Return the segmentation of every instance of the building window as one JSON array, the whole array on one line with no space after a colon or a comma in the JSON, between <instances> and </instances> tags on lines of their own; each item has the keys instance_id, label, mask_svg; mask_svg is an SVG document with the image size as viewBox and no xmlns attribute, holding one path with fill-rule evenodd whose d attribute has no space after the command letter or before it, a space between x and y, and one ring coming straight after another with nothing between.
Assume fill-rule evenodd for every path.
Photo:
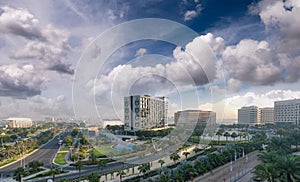
<instances>
[{"instance_id":1,"label":"building window","mask_svg":"<svg viewBox=\"0 0 300 182\"><path fill-rule=\"evenodd\" d=\"M129 109L127 108L125 108L125 113L128 113L129 111Z\"/></svg>"},{"instance_id":2,"label":"building window","mask_svg":"<svg viewBox=\"0 0 300 182\"><path fill-rule=\"evenodd\" d=\"M138 113L139 113L139 108L135 108L135 112Z\"/></svg>"},{"instance_id":3,"label":"building window","mask_svg":"<svg viewBox=\"0 0 300 182\"><path fill-rule=\"evenodd\" d=\"M129 120L129 116L125 116L125 120Z\"/></svg>"}]
</instances>

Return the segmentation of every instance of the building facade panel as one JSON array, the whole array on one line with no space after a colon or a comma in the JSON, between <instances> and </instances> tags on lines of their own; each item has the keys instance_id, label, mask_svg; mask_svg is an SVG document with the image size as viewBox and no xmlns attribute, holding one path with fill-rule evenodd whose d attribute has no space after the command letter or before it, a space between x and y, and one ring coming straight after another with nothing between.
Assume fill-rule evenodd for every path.
<instances>
[{"instance_id":1,"label":"building facade panel","mask_svg":"<svg viewBox=\"0 0 300 182\"><path fill-rule=\"evenodd\" d=\"M164 125L167 124L167 99L164 97L151 97L147 95L135 95L137 96L132 96L124 97L124 120L125 130L130 131L137 131L143 129L149 129L154 128L166 126Z\"/></svg>"},{"instance_id":2,"label":"building facade panel","mask_svg":"<svg viewBox=\"0 0 300 182\"><path fill-rule=\"evenodd\" d=\"M294 100L290 100L278 101L274 102L274 112L275 122L288 122L300 125L300 99L292 99Z\"/></svg>"},{"instance_id":3,"label":"building facade panel","mask_svg":"<svg viewBox=\"0 0 300 182\"><path fill-rule=\"evenodd\" d=\"M238 110L238 124L261 124L261 115L260 108L259 108L255 106L251 106L247 107L243 107L239 109Z\"/></svg>"}]
</instances>

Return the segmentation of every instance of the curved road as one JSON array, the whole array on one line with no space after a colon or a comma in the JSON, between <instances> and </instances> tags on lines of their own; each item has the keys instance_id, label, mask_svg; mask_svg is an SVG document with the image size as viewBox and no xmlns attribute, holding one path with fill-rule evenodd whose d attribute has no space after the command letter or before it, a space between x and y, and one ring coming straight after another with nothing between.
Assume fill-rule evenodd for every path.
<instances>
[{"instance_id":1,"label":"curved road","mask_svg":"<svg viewBox=\"0 0 300 182\"><path fill-rule=\"evenodd\" d=\"M59 140L59 136L57 136L55 137L43 146L31 154L25 157L25 164L27 164L32 161L36 160L42 162L43 162L44 166L50 168L52 164L52 161L55 155L58 151L59 150L59 146L58 142ZM18 160L20 161L11 164L0 169L0 179L4 177L11 177L16 169L19 167L21 167L21 160ZM65 133L61 135L64 137L68 134ZM22 161L24 162L24 157Z\"/></svg>"}]
</instances>

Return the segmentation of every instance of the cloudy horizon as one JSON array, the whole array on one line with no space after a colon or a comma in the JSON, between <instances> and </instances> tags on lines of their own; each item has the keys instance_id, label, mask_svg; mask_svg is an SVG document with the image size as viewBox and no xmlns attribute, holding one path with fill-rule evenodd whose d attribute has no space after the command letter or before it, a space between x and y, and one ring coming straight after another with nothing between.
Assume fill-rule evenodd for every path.
<instances>
[{"instance_id":1,"label":"cloudy horizon","mask_svg":"<svg viewBox=\"0 0 300 182\"><path fill-rule=\"evenodd\" d=\"M227 3L214 0L193 0L163 1L159 0L131 1L88 1L84 3L80 1L46 1L42 3L32 0L28 1L15 0L0 3L0 51L1 55L0 66L0 118L15 117L27 117L39 119L49 116L62 117L74 117L72 97L72 85L75 78L81 56L86 52L95 57L102 51L95 43L96 38L104 32L115 26L132 20L146 18L157 18L170 20L185 25L199 34L182 47L160 40L140 40L125 45L113 53L98 72L95 78L83 84L86 91L82 98L94 97L99 116L103 118L122 118L122 98L130 94L150 94L154 96L167 96L169 100L169 115L172 116L175 111L183 109L200 109L216 111L218 118L233 119L237 118L237 108L253 105L261 107L273 106L273 101L300 98L300 31L300 2L296 0L231 0ZM77 118L89 118L89 109L82 105L83 114ZM225 103L224 118L222 114L224 108L218 107L218 103ZM137 29L129 33L133 34L141 30ZM200 60L200 64L194 60Z\"/></svg>"}]
</instances>

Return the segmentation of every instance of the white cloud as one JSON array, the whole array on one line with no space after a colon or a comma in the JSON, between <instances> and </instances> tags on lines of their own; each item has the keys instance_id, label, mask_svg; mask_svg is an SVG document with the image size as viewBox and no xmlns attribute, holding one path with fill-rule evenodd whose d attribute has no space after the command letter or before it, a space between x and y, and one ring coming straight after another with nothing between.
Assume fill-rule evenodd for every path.
<instances>
[{"instance_id":1,"label":"white cloud","mask_svg":"<svg viewBox=\"0 0 300 182\"><path fill-rule=\"evenodd\" d=\"M230 80L229 84L235 84L237 80L240 85L239 81L244 84L257 85L269 85L274 83L282 79L281 74L281 69L278 61L276 61L277 57L271 49L269 45L266 41L257 41L249 39L245 39L240 41L237 45L233 46L228 46L225 50L222 55L223 63L224 68L228 71ZM229 85L229 88L233 88L237 89L236 86Z\"/></svg>"},{"instance_id":2,"label":"white cloud","mask_svg":"<svg viewBox=\"0 0 300 182\"><path fill-rule=\"evenodd\" d=\"M43 77L44 76L35 70L33 65L29 64L21 66L16 64L11 64L13 65L4 65L0 66L0 96L8 96L16 98L22 98L22 99L36 95L40 95L42 90L42 84L47 80Z\"/></svg>"},{"instance_id":3,"label":"white cloud","mask_svg":"<svg viewBox=\"0 0 300 182\"><path fill-rule=\"evenodd\" d=\"M63 62L63 60L67 55L71 48L67 41L68 41L69 36L68 32L56 28L51 25L47 25L46 27L39 27L39 22L37 18L26 9L17 9L5 6L1 8L0 21L0 32L11 35L17 35L25 39L25 44L24 46L20 40L21 45L11 48L14 50L10 52L10 58L17 59L37 59L42 61L38 63L41 67L45 69L52 70L62 73L73 74L73 71L69 64Z\"/></svg>"},{"instance_id":4,"label":"white cloud","mask_svg":"<svg viewBox=\"0 0 300 182\"><path fill-rule=\"evenodd\" d=\"M135 56L136 57L142 56L146 54L147 54L147 49L143 48L141 48L137 50Z\"/></svg>"},{"instance_id":5,"label":"white cloud","mask_svg":"<svg viewBox=\"0 0 300 182\"><path fill-rule=\"evenodd\" d=\"M29 117L35 119L42 119L46 116L64 117L72 115L72 109L70 105L67 101L64 95L60 95L52 98L48 98L38 95L32 97L25 100L7 98L3 97L0 97L0 101L6 103L6 104L1 106L0 118L15 117Z\"/></svg>"},{"instance_id":6,"label":"white cloud","mask_svg":"<svg viewBox=\"0 0 300 182\"><path fill-rule=\"evenodd\" d=\"M185 12L184 17L184 21L189 21L198 16L198 15L197 11L193 10L189 10Z\"/></svg>"}]
</instances>

